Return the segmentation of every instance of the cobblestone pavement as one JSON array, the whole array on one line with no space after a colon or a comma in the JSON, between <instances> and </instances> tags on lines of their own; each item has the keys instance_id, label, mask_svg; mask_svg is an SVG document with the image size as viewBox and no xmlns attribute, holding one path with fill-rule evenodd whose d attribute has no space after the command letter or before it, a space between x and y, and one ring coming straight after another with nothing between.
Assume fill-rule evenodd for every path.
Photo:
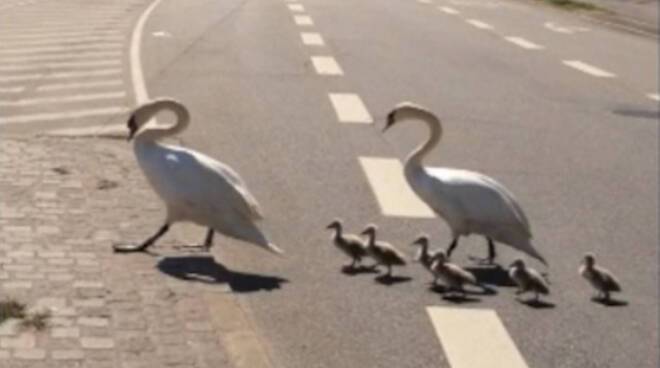
<instances>
[{"instance_id":1,"label":"cobblestone pavement","mask_svg":"<svg viewBox=\"0 0 660 368\"><path fill-rule=\"evenodd\" d=\"M3 137L0 147L0 292L37 308L49 308L52 313L48 328L40 332L20 328L11 321L0 326L0 364L3 368L26 367L92 367L96 368L183 367L224 367L230 365L230 355L225 348L226 344L207 306L209 293L230 297L226 284L193 282L174 277L159 265L166 259L173 259L183 251L176 246L176 236L163 238L155 250L159 255L139 254L123 255L111 253L111 243L117 241L141 241L156 229L163 217L162 205L148 187L136 165L130 146L123 141L85 138L78 139L43 137L35 138Z\"/></svg>"}]
</instances>

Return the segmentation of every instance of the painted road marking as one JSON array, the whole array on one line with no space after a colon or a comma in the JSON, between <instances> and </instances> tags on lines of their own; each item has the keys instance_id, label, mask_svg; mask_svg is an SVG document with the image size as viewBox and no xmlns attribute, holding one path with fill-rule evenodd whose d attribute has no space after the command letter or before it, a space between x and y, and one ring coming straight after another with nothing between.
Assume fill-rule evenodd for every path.
<instances>
[{"instance_id":1,"label":"painted road marking","mask_svg":"<svg viewBox=\"0 0 660 368\"><path fill-rule=\"evenodd\" d=\"M651 93L647 94L647 97L651 99L656 101L660 101L660 94L656 93Z\"/></svg>"},{"instance_id":2,"label":"painted road marking","mask_svg":"<svg viewBox=\"0 0 660 368\"><path fill-rule=\"evenodd\" d=\"M494 27L487 23L483 22L479 20L473 19L470 19L466 20L468 23L480 29L493 29Z\"/></svg>"},{"instance_id":3,"label":"painted road marking","mask_svg":"<svg viewBox=\"0 0 660 368\"><path fill-rule=\"evenodd\" d=\"M312 56L311 60L317 73L321 75L343 75L343 71L339 65L333 57L329 56Z\"/></svg>"},{"instance_id":4,"label":"painted road marking","mask_svg":"<svg viewBox=\"0 0 660 368\"><path fill-rule=\"evenodd\" d=\"M329 97L337 116L338 121L344 123L372 123L373 119L362 101L359 95L351 93L330 93Z\"/></svg>"},{"instance_id":5,"label":"painted road marking","mask_svg":"<svg viewBox=\"0 0 660 368\"><path fill-rule=\"evenodd\" d=\"M438 9L448 14L455 15L460 13L459 11L453 8L444 6L440 6L442 7L438 7Z\"/></svg>"},{"instance_id":6,"label":"painted road marking","mask_svg":"<svg viewBox=\"0 0 660 368\"><path fill-rule=\"evenodd\" d=\"M57 68L70 68L87 67L110 66L116 66L121 65L121 60L95 60L97 61L69 62L56 62L39 64L35 63L26 65L26 64L17 65L15 64L11 65L4 64L0 64L0 71L21 71L44 68L52 69Z\"/></svg>"},{"instance_id":7,"label":"painted road marking","mask_svg":"<svg viewBox=\"0 0 660 368\"><path fill-rule=\"evenodd\" d=\"M359 157L360 163L380 207L382 213L387 216L425 218L431 218L436 217L434 213L412 190L409 186L404 176L403 170L403 166L399 160L395 159L376 157Z\"/></svg>"},{"instance_id":8,"label":"painted road marking","mask_svg":"<svg viewBox=\"0 0 660 368\"><path fill-rule=\"evenodd\" d=\"M562 62L566 65L578 70L596 77L601 77L610 78L615 77L615 74L609 72L588 64L577 60L563 60Z\"/></svg>"},{"instance_id":9,"label":"painted road marking","mask_svg":"<svg viewBox=\"0 0 660 368\"><path fill-rule=\"evenodd\" d=\"M93 43L95 44L77 45L55 46L42 47L28 48L6 49L0 49L0 54L26 54L46 52L51 52L84 50L105 49L119 49L123 48L122 43Z\"/></svg>"},{"instance_id":10,"label":"painted road marking","mask_svg":"<svg viewBox=\"0 0 660 368\"><path fill-rule=\"evenodd\" d=\"M294 4L288 4L288 8L292 11L297 12L303 12L304 10L304 6L301 4L296 3Z\"/></svg>"},{"instance_id":11,"label":"painted road marking","mask_svg":"<svg viewBox=\"0 0 660 368\"><path fill-rule=\"evenodd\" d=\"M0 117L0 125L9 124L28 123L46 121L50 121L79 118L97 116L117 115L126 113L127 109L124 107L109 107L105 108L81 110L51 113L46 113L22 115Z\"/></svg>"},{"instance_id":12,"label":"painted road marking","mask_svg":"<svg viewBox=\"0 0 660 368\"><path fill-rule=\"evenodd\" d=\"M100 42L109 41L121 41L125 38L123 36L115 35L111 35L109 36L97 36L75 37L63 37L52 39L24 40L9 42L3 42L2 45L4 47L12 47L30 45L30 46L55 44L72 43Z\"/></svg>"},{"instance_id":13,"label":"painted road marking","mask_svg":"<svg viewBox=\"0 0 660 368\"><path fill-rule=\"evenodd\" d=\"M68 83L48 84L37 87L36 91L52 91L72 89L96 88L99 87L120 86L123 84L122 80L106 80L102 81L86 82L72 83Z\"/></svg>"},{"instance_id":14,"label":"painted road marking","mask_svg":"<svg viewBox=\"0 0 660 368\"><path fill-rule=\"evenodd\" d=\"M34 74L25 74L9 76L0 76L0 82L9 82L30 80L51 79L57 79L74 78L83 77L104 76L120 74L122 69L103 69L99 70L80 72L68 72L62 73L42 74L38 73Z\"/></svg>"},{"instance_id":15,"label":"painted road marking","mask_svg":"<svg viewBox=\"0 0 660 368\"><path fill-rule=\"evenodd\" d=\"M48 33L24 34L0 35L0 39L4 41L10 41L30 39L58 39L64 37L73 37L96 36L118 36L122 34L117 30L107 30L103 31L89 30L87 31L70 32Z\"/></svg>"},{"instance_id":16,"label":"painted road marking","mask_svg":"<svg viewBox=\"0 0 660 368\"><path fill-rule=\"evenodd\" d=\"M433 326L440 341L451 368L490 368L495 367L518 368L528 368L527 364L499 318L494 310L486 309L439 307L426 307Z\"/></svg>"},{"instance_id":17,"label":"painted road marking","mask_svg":"<svg viewBox=\"0 0 660 368\"><path fill-rule=\"evenodd\" d=\"M0 106L4 106L11 107L46 104L65 103L106 99L115 99L124 98L127 94L123 91L118 92L99 93L89 94L84 94L64 96L54 96L23 99L12 101L0 101Z\"/></svg>"},{"instance_id":18,"label":"painted road marking","mask_svg":"<svg viewBox=\"0 0 660 368\"><path fill-rule=\"evenodd\" d=\"M520 37L516 37L512 36L510 37L506 37L505 39L510 42L525 49L533 50L537 50L545 48L543 46L539 45Z\"/></svg>"},{"instance_id":19,"label":"painted road marking","mask_svg":"<svg viewBox=\"0 0 660 368\"><path fill-rule=\"evenodd\" d=\"M7 93L5 94L14 93L20 93L24 91L26 87L22 86L17 86L15 87L0 87L0 93Z\"/></svg>"},{"instance_id":20,"label":"painted road marking","mask_svg":"<svg viewBox=\"0 0 660 368\"><path fill-rule=\"evenodd\" d=\"M430 0L416 0L420 3L425 4L430 4L433 2Z\"/></svg>"},{"instance_id":21,"label":"painted road marking","mask_svg":"<svg viewBox=\"0 0 660 368\"><path fill-rule=\"evenodd\" d=\"M130 55L131 75L133 83L136 101L139 105L149 100L141 66L141 43L144 26L148 17L155 8L162 0L154 0L143 12L140 16L133 30L131 37Z\"/></svg>"},{"instance_id":22,"label":"painted road marking","mask_svg":"<svg viewBox=\"0 0 660 368\"><path fill-rule=\"evenodd\" d=\"M319 33L307 33L303 32L302 34L301 32L301 37L303 44L313 46L322 46L324 45L324 41L322 37Z\"/></svg>"},{"instance_id":23,"label":"painted road marking","mask_svg":"<svg viewBox=\"0 0 660 368\"><path fill-rule=\"evenodd\" d=\"M39 61L41 62L48 61L52 61L76 59L77 60L89 58L103 58L120 57L122 53L121 51L100 51L98 52L63 53L44 55L31 55L11 57L2 57L0 61L7 63Z\"/></svg>"},{"instance_id":24,"label":"painted road marking","mask_svg":"<svg viewBox=\"0 0 660 368\"><path fill-rule=\"evenodd\" d=\"M310 16L304 15L295 15L294 18L295 23L300 26L310 26L314 24L312 19Z\"/></svg>"},{"instance_id":25,"label":"painted road marking","mask_svg":"<svg viewBox=\"0 0 660 368\"><path fill-rule=\"evenodd\" d=\"M544 22L544 27L555 32L565 34L572 34L575 32L586 32L590 31L590 29L585 27L566 27L553 24L555 23L549 22Z\"/></svg>"}]
</instances>

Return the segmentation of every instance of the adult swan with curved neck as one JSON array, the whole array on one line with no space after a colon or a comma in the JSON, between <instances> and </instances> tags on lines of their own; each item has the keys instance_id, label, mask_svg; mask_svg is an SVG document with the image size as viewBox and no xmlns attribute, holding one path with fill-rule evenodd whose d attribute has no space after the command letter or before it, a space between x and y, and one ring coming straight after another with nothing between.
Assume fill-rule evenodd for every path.
<instances>
[{"instance_id":1,"label":"adult swan with curved neck","mask_svg":"<svg viewBox=\"0 0 660 368\"><path fill-rule=\"evenodd\" d=\"M283 253L278 247L271 243L255 224L262 216L258 203L248 190L242 179L230 167L203 154L190 149L161 143L159 139L175 135L183 131L189 124L190 116L186 107L179 102L169 98L159 98L146 103L136 108L128 119L129 139L134 141L134 152L140 167L154 190L166 204L167 212L164 225L153 235L138 246L114 246L117 252L144 251L168 230L174 222L188 221L207 227L208 231L204 245L208 248L212 245L214 232L219 232L230 237L254 244L276 253ZM177 120L175 125L166 127L149 124L145 125L158 111L168 109L176 114Z\"/></svg>"},{"instance_id":2,"label":"adult swan with curved neck","mask_svg":"<svg viewBox=\"0 0 660 368\"><path fill-rule=\"evenodd\" d=\"M439 143L442 133L441 121L429 110L409 102L404 102L396 106L388 115L384 131L400 121L420 120L428 126L430 133L429 139L412 151L406 159L404 170L407 181L416 194L440 216L447 222L452 232L452 242L447 251L448 257L458 244L458 238L472 233L484 235L488 239L489 251L487 263L492 264L496 255L493 241L501 242L526 253L547 265L544 258L531 244L532 235L527 218L511 193L503 186L493 179L480 173L465 170L446 168L425 169L422 165L422 161L433 148Z\"/></svg>"}]
</instances>

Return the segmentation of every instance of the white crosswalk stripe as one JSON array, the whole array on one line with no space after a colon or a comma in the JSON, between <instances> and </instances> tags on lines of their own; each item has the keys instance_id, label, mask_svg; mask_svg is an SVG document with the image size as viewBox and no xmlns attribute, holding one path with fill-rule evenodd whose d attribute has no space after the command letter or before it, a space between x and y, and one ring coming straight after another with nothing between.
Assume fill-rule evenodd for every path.
<instances>
[{"instance_id":1,"label":"white crosswalk stripe","mask_svg":"<svg viewBox=\"0 0 660 368\"><path fill-rule=\"evenodd\" d=\"M78 0L20 0L20 2L7 0L0 5L0 125L9 126L47 123L48 128L38 124L38 129L65 128L74 122L79 126L86 124L95 126L111 121L115 125L118 120L111 118L126 113L134 103L131 85L128 81L131 71L125 57L134 15L150 4L152 0L96 0L92 6Z\"/></svg>"}]
</instances>

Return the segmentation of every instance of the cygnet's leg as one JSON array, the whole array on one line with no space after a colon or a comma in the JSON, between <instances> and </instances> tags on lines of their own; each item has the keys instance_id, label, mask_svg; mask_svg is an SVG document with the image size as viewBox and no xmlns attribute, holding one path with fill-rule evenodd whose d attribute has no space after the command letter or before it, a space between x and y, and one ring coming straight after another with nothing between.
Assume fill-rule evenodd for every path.
<instances>
[{"instance_id":1,"label":"cygnet's leg","mask_svg":"<svg viewBox=\"0 0 660 368\"><path fill-rule=\"evenodd\" d=\"M209 248L210 249L213 244L213 240L214 234L215 232L213 228L209 228L205 239L204 246L208 252Z\"/></svg>"},{"instance_id":2,"label":"cygnet's leg","mask_svg":"<svg viewBox=\"0 0 660 368\"><path fill-rule=\"evenodd\" d=\"M113 247L115 252L133 252L144 251L169 230L170 224L166 223L153 235L146 240L141 244L137 246L129 245L114 245Z\"/></svg>"},{"instance_id":3,"label":"cygnet's leg","mask_svg":"<svg viewBox=\"0 0 660 368\"><path fill-rule=\"evenodd\" d=\"M448 259L450 259L451 255L451 254L456 247L458 243L458 236L456 236L450 244L446 252L447 258Z\"/></svg>"}]
</instances>

